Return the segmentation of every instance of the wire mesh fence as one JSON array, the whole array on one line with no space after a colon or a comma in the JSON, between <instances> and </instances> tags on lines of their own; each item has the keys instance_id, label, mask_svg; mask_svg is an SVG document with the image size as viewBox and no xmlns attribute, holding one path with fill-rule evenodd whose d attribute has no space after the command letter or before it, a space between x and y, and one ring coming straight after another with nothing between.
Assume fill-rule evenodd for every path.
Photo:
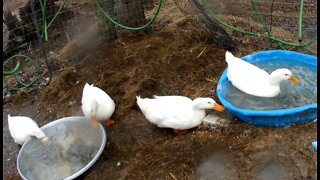
<instances>
[{"instance_id":1,"label":"wire mesh fence","mask_svg":"<svg viewBox=\"0 0 320 180\"><path fill-rule=\"evenodd\" d=\"M308 1L295 1L281 0L265 1L261 0L257 1L253 0L244 0L240 1L232 0L227 1L205 0L189 0L189 4L193 6L194 10L190 11L190 7L186 8L183 4L176 3L184 13L190 16L196 16L204 22L211 31L216 31L217 28L209 28L214 24L223 27L225 31L219 31L220 36L231 38L236 42L236 44L247 43L266 49L278 48L294 50L316 55L317 9L317 2L312 0ZM271 42L267 44L261 43L266 41Z\"/></svg>"},{"instance_id":2,"label":"wire mesh fence","mask_svg":"<svg viewBox=\"0 0 320 180\"><path fill-rule=\"evenodd\" d=\"M214 41L228 49L233 50L250 46L257 50L272 49L279 48L293 50L315 55L317 48L316 29L317 21L317 0L269 0L230 0L226 1L210 0L180 0L172 1L136 0L83 0L79 1L71 0L34 0L35 13L41 38L49 63L54 58L76 59L86 55L78 52L84 49L93 49L100 42L114 42L123 30L132 30L149 31L172 27L179 29L179 22L175 27L173 22L187 21L192 25L199 28L205 28L209 30ZM44 62L45 58L41 52L31 7L30 1L24 0L4 1L3 12L3 57L5 86L17 89L30 86L37 81L44 83L48 80L48 70ZM25 74L24 70L34 68L33 73ZM73 48L64 48L70 44L74 44ZM75 50L78 46L80 50Z\"/></svg>"}]
</instances>

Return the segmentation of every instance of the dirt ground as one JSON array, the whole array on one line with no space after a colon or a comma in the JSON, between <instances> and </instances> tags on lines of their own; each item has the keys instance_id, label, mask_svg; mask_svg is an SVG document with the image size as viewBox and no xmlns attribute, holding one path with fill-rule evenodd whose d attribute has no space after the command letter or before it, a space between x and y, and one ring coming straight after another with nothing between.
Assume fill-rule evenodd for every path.
<instances>
[{"instance_id":1,"label":"dirt ground","mask_svg":"<svg viewBox=\"0 0 320 180\"><path fill-rule=\"evenodd\" d=\"M235 118L230 119L228 126L215 129L203 125L184 135L176 135L169 129L161 129L148 122L136 104L134 96L150 97L154 95L183 95L191 98L202 97L211 97L218 101L215 92L218 80L226 66L224 59L225 49L214 42L209 37L209 32L189 25L187 21L179 19L179 26L184 27L178 30L174 27L148 33L126 32L121 33L118 41L110 43L90 41L80 46L75 43L66 44L59 54L50 60L55 66L53 80L49 86L17 92L9 97L4 98L3 115L3 179L21 179L16 169L16 160L20 147L14 143L8 129L7 114L29 116L42 126L54 120L69 116L82 115L81 106L82 89L85 83L94 84L107 92L114 100L116 104L116 110L111 118L117 121L115 125L106 128L108 140L105 150L96 164L78 179L199 179L203 180L222 179L317 179L316 151L311 148L311 142L317 138L317 122L312 122L284 127L263 127L251 125ZM250 53L256 50L251 44L241 46L239 50L234 52L237 56ZM164 16L159 21L164 21Z\"/></svg>"}]
</instances>

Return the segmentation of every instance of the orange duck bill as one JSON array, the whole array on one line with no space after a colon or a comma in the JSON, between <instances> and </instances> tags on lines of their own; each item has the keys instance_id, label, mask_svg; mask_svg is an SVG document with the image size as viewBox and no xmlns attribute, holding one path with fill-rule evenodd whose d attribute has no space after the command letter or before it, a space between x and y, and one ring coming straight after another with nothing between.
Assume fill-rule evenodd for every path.
<instances>
[{"instance_id":1,"label":"orange duck bill","mask_svg":"<svg viewBox=\"0 0 320 180\"><path fill-rule=\"evenodd\" d=\"M220 105L221 104L214 103L213 109L217 111L221 111L219 112L224 111L225 107L224 109L224 106Z\"/></svg>"},{"instance_id":2,"label":"orange duck bill","mask_svg":"<svg viewBox=\"0 0 320 180\"><path fill-rule=\"evenodd\" d=\"M291 81L295 83L299 83L300 82L298 78L296 76L292 75L290 79Z\"/></svg>"},{"instance_id":3,"label":"orange duck bill","mask_svg":"<svg viewBox=\"0 0 320 180\"><path fill-rule=\"evenodd\" d=\"M94 115L91 119L91 121L92 127L97 128L98 123L96 118Z\"/></svg>"}]
</instances>

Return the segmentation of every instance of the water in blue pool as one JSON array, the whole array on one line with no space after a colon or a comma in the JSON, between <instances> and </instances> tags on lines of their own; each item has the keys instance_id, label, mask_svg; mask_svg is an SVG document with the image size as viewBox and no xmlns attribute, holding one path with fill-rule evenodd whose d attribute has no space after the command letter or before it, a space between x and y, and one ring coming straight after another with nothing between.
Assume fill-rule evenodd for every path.
<instances>
[{"instance_id":1,"label":"water in blue pool","mask_svg":"<svg viewBox=\"0 0 320 180\"><path fill-rule=\"evenodd\" d=\"M276 59L266 62L265 61L252 63L262 69L266 70L269 73L279 68L286 68L290 70L300 81L300 83L296 84L289 81L285 81L280 85L281 89L281 93L277 97L269 98L258 97L246 94L242 92L236 88L227 80L222 83L221 86L222 97L229 102L234 106L241 109L260 110L267 110L284 109L302 106L317 103L317 71L316 67L310 66L306 64L296 64L289 60L283 60Z\"/></svg>"}]
</instances>

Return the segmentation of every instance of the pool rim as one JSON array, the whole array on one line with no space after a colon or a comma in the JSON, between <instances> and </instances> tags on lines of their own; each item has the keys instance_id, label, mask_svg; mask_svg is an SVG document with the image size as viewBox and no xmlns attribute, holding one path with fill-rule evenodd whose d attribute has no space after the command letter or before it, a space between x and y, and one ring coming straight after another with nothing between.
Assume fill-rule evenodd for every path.
<instances>
[{"instance_id":1,"label":"pool rim","mask_svg":"<svg viewBox=\"0 0 320 180\"><path fill-rule=\"evenodd\" d=\"M228 68L226 68L223 72L218 82L217 89L217 96L221 103L228 109L236 113L247 116L281 116L293 114L301 112L309 109L313 109L317 108L317 103L285 109L267 110L254 110L244 109L238 108L233 105L222 97L221 86L222 82L226 80L228 81L226 75ZM293 51L285 50L267 50L263 51L259 51L239 58L248 62L253 62L264 61L268 54L268 59L270 59L269 57L278 58L284 57L288 59L289 58L294 58L292 57L299 58L294 60L295 61L299 61L310 65L317 66L317 57ZM290 57L287 57L289 53ZM302 60L300 59L304 59L304 61Z\"/></svg>"},{"instance_id":2,"label":"pool rim","mask_svg":"<svg viewBox=\"0 0 320 180\"><path fill-rule=\"evenodd\" d=\"M102 135L102 141L100 145L99 149L96 154L85 166L75 173L63 179L65 180L69 180L74 179L80 176L81 175L94 165L94 163L98 160L102 153L106 145L107 140L107 136L106 131L103 126L99 123L98 124L97 130L99 130ZM68 116L70 117L66 117L55 120L39 128L42 129L46 129L51 127L59 123L64 122L73 122L80 121L89 122L91 121L87 118L83 116ZM18 172L22 179L27 180L28 180L28 178L24 176L21 172L19 165L19 160L21 157L21 153L25 147L28 142L32 140L32 137L29 137L22 146L20 150L19 151L17 158L17 166Z\"/></svg>"}]
</instances>

